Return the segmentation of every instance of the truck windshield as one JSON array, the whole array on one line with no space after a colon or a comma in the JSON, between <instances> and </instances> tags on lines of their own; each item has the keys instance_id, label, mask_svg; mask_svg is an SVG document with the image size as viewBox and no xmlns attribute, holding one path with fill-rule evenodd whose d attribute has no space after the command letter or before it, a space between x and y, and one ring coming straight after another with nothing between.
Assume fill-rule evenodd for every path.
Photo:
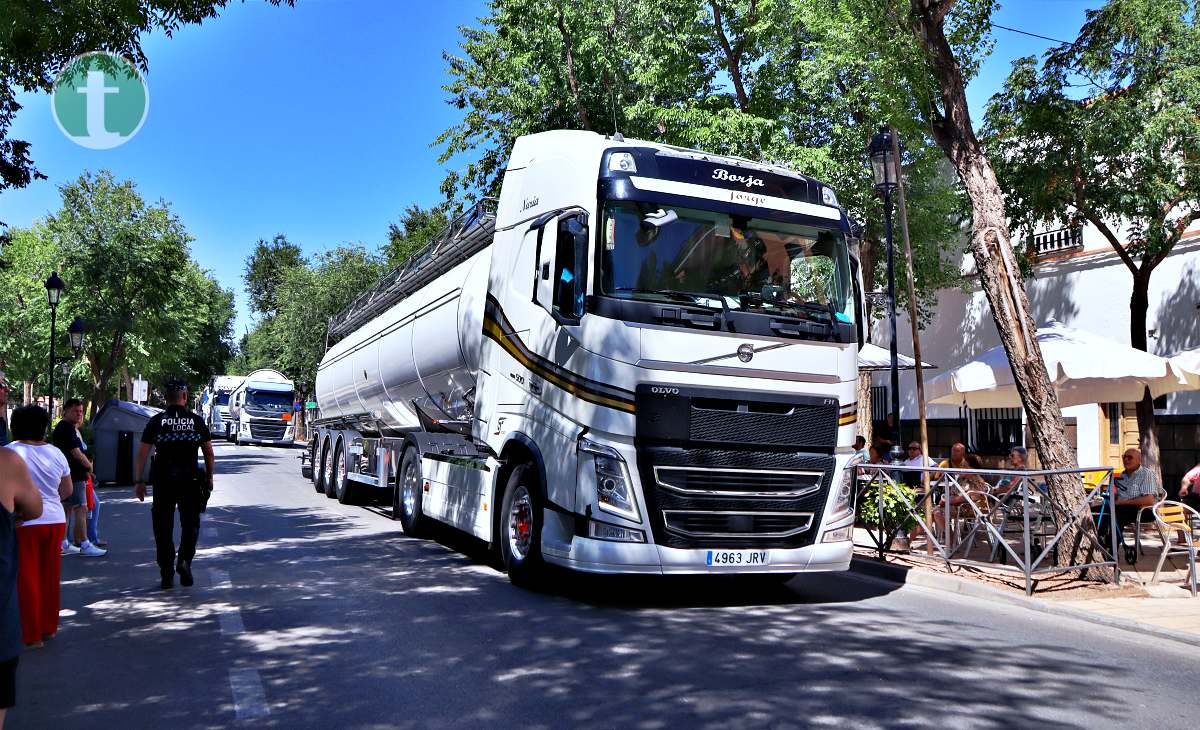
<instances>
[{"instance_id":1,"label":"truck windshield","mask_svg":"<svg viewBox=\"0 0 1200 730\"><path fill-rule=\"evenodd\" d=\"M853 304L848 256L844 237L840 231L672 206L612 201L604 209L601 290L608 296L656 301L687 301L702 306L847 322L852 322Z\"/></svg>"},{"instance_id":2,"label":"truck windshield","mask_svg":"<svg viewBox=\"0 0 1200 730\"><path fill-rule=\"evenodd\" d=\"M293 405L293 394L284 392L248 390L246 397L246 407L252 409L281 412L290 411Z\"/></svg>"},{"instance_id":3,"label":"truck windshield","mask_svg":"<svg viewBox=\"0 0 1200 730\"><path fill-rule=\"evenodd\" d=\"M216 394L215 399L215 405L220 406L227 406L230 398L230 394L226 392L221 392Z\"/></svg>"}]
</instances>

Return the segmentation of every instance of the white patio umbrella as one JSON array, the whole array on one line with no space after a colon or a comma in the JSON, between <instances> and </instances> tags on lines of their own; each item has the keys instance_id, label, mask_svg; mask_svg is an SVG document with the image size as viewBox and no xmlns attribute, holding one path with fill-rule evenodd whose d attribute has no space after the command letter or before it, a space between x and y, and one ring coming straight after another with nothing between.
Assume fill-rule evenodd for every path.
<instances>
[{"instance_id":1,"label":"white patio umbrella","mask_svg":"<svg viewBox=\"0 0 1200 730\"><path fill-rule=\"evenodd\" d=\"M1057 388L1060 405L1069 406L1093 403L1140 401L1147 387L1155 397L1171 392L1196 388L1179 368L1169 360L1087 332L1070 328L1051 320L1036 333L1050 378ZM972 408L996 408L1019 407L1021 403L1003 346L988 350L974 360L940 375L927 384L927 403L954 405L964 404Z\"/></svg>"},{"instance_id":2,"label":"white patio umbrella","mask_svg":"<svg viewBox=\"0 0 1200 730\"><path fill-rule=\"evenodd\" d=\"M860 371L878 371L890 369L890 351L871 343L865 343L858 353L858 367ZM915 370L915 359L911 357L898 353L897 361L899 370ZM922 368L929 369L937 367L922 361Z\"/></svg>"},{"instance_id":3,"label":"white patio umbrella","mask_svg":"<svg viewBox=\"0 0 1200 730\"><path fill-rule=\"evenodd\" d=\"M1190 350L1178 353L1170 358L1171 362L1180 370L1193 386L1193 389L1200 389L1200 348Z\"/></svg>"}]
</instances>

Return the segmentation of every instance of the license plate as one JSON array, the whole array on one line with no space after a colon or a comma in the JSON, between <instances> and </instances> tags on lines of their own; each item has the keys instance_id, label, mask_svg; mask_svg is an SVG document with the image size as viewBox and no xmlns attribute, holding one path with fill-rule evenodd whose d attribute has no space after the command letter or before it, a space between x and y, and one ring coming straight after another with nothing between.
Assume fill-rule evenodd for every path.
<instances>
[{"instance_id":1,"label":"license plate","mask_svg":"<svg viewBox=\"0 0 1200 730\"><path fill-rule=\"evenodd\" d=\"M761 566L769 564L770 551L766 550L709 550L707 553L706 564L710 566L727 566L734 567Z\"/></svg>"}]
</instances>

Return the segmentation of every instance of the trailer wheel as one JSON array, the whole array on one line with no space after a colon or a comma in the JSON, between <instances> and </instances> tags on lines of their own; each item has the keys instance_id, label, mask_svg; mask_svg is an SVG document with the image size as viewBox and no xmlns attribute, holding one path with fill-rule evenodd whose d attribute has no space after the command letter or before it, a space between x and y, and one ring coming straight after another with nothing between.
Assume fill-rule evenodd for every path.
<instances>
[{"instance_id":1,"label":"trailer wheel","mask_svg":"<svg viewBox=\"0 0 1200 730\"><path fill-rule=\"evenodd\" d=\"M314 452L314 487L316 492L323 493L325 489L328 454L328 437L323 439L317 438L317 447Z\"/></svg>"},{"instance_id":2,"label":"trailer wheel","mask_svg":"<svg viewBox=\"0 0 1200 730\"><path fill-rule=\"evenodd\" d=\"M338 498L338 494L344 484L346 471L344 460L344 444L339 440L333 449L329 467L329 471L326 483L325 494L327 498L334 499Z\"/></svg>"},{"instance_id":3,"label":"trailer wheel","mask_svg":"<svg viewBox=\"0 0 1200 730\"><path fill-rule=\"evenodd\" d=\"M315 483L318 478L317 473L317 440L314 436L307 445L306 449L308 452L307 466L302 458L301 462L302 475Z\"/></svg>"},{"instance_id":4,"label":"trailer wheel","mask_svg":"<svg viewBox=\"0 0 1200 730\"><path fill-rule=\"evenodd\" d=\"M344 447L339 450L339 460L337 466L339 475L336 492L336 498L340 504L352 505L357 503L357 499L360 489L355 481L348 479L349 468L347 451Z\"/></svg>"},{"instance_id":5,"label":"trailer wheel","mask_svg":"<svg viewBox=\"0 0 1200 730\"><path fill-rule=\"evenodd\" d=\"M393 491L393 519L399 519L405 534L414 537L421 537L427 521L422 512L423 493L422 489L421 460L418 450L411 447L404 450L396 487Z\"/></svg>"},{"instance_id":6,"label":"trailer wheel","mask_svg":"<svg viewBox=\"0 0 1200 730\"><path fill-rule=\"evenodd\" d=\"M529 464L516 465L507 481L498 518L499 523L498 537L501 556L511 582L515 585L527 588L536 588L544 577L545 565L542 558L540 541L543 521L542 506L537 486L536 473Z\"/></svg>"}]
</instances>

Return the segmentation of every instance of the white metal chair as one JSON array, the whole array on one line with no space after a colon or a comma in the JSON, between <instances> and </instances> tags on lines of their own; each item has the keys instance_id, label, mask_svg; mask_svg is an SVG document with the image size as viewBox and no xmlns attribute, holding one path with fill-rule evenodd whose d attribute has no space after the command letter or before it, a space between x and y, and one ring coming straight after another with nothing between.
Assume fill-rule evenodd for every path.
<instances>
[{"instance_id":1,"label":"white metal chair","mask_svg":"<svg viewBox=\"0 0 1200 730\"><path fill-rule=\"evenodd\" d=\"M1188 561L1190 590L1193 597L1198 596L1197 575L1197 551L1200 546L1200 513L1184 504L1173 501L1163 501L1153 506L1152 511L1163 542L1163 549L1150 584L1157 583L1163 563L1171 556L1186 556Z\"/></svg>"}]
</instances>

